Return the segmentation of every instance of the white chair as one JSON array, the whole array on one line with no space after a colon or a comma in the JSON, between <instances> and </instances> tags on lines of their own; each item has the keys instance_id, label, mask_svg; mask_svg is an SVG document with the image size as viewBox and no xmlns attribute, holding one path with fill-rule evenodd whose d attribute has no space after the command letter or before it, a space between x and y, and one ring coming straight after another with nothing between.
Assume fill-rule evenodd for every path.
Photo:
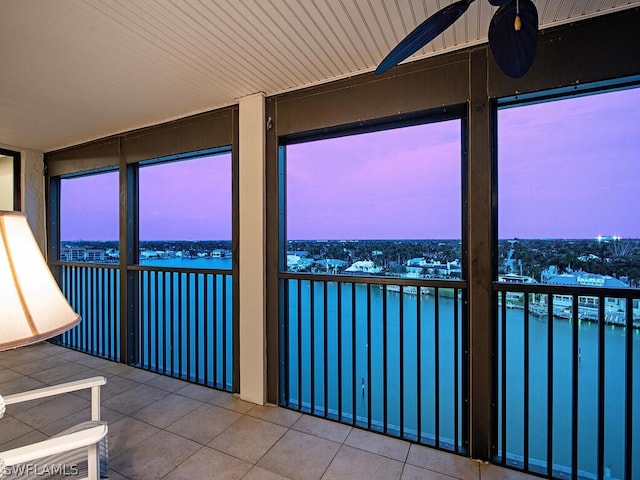
<instances>
[{"instance_id":1,"label":"white chair","mask_svg":"<svg viewBox=\"0 0 640 480\"><path fill-rule=\"evenodd\" d=\"M101 420L100 403L100 387L106 384L106 378L100 376L42 388L0 397L0 418L4 412L5 406L91 388L91 419L80 423L47 440L5 451L0 451L0 480L10 479L77 478L83 475L90 480L108 477L108 449L107 438L108 426Z\"/></svg>"}]
</instances>

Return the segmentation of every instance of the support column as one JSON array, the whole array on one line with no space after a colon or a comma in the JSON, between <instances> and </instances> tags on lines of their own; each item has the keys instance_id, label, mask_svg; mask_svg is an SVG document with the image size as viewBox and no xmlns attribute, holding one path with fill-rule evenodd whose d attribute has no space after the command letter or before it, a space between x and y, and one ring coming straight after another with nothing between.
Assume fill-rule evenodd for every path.
<instances>
[{"instance_id":1,"label":"support column","mask_svg":"<svg viewBox=\"0 0 640 480\"><path fill-rule=\"evenodd\" d=\"M265 246L266 242L265 213L265 94L259 93L240 99L239 104L239 278L239 293L240 397L244 400L263 405L266 398L266 276Z\"/></svg>"},{"instance_id":2,"label":"support column","mask_svg":"<svg viewBox=\"0 0 640 480\"><path fill-rule=\"evenodd\" d=\"M493 420L492 396L494 387L493 368L493 352L492 281L494 277L493 236L497 234L494 219L492 140L492 108L487 93L487 49L479 49L471 53L468 162L467 172L468 186L468 230L469 328L469 396L470 456L475 459L489 460L491 455Z\"/></svg>"}]
</instances>

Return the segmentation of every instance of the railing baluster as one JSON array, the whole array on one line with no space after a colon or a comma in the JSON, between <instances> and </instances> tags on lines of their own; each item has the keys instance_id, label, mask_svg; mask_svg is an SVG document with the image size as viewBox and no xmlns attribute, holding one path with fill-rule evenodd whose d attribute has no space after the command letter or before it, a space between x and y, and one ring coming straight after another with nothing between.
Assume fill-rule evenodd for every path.
<instances>
[{"instance_id":1,"label":"railing baluster","mask_svg":"<svg viewBox=\"0 0 640 480\"><path fill-rule=\"evenodd\" d=\"M367 391L367 428L371 430L372 422L372 410L371 406L372 392L371 369L371 359L372 355L371 350L371 297L371 286L368 282L366 285L366 316L365 316L367 324L367 341L366 345L367 357L367 379L366 383Z\"/></svg>"},{"instance_id":2,"label":"railing baluster","mask_svg":"<svg viewBox=\"0 0 640 480\"><path fill-rule=\"evenodd\" d=\"M501 291L501 318L502 322L501 335L501 383L502 389L501 394L501 403L502 407L501 416L501 441L502 445L501 450L501 464L506 466L507 456L507 366L506 368L507 360L506 356L507 352L507 314L506 291Z\"/></svg>"},{"instance_id":3,"label":"railing baluster","mask_svg":"<svg viewBox=\"0 0 640 480\"><path fill-rule=\"evenodd\" d=\"M388 327L387 304L387 286L386 284L382 286L382 333L383 355L382 361L383 377L382 381L383 389L383 432L388 434ZM371 350L371 344L369 344L369 350ZM369 382L371 385L371 376Z\"/></svg>"},{"instance_id":4,"label":"railing baluster","mask_svg":"<svg viewBox=\"0 0 640 480\"><path fill-rule=\"evenodd\" d=\"M439 314L440 310L439 305L440 296L438 287L436 287L434 297L434 386L435 394L434 398L435 432L435 446L440 447L440 358L440 346L439 323Z\"/></svg>"},{"instance_id":5,"label":"railing baluster","mask_svg":"<svg viewBox=\"0 0 640 480\"><path fill-rule=\"evenodd\" d=\"M554 375L554 338L553 295L548 293L547 328L547 394L547 475L551 477L553 474L553 423L554 413L553 409L554 391L553 381Z\"/></svg>"},{"instance_id":6,"label":"railing baluster","mask_svg":"<svg viewBox=\"0 0 640 480\"><path fill-rule=\"evenodd\" d=\"M218 355L222 349L218 347L218 330L219 326L218 307L218 284L220 278L225 278L220 275L215 275L214 279L212 300L213 318L213 339L212 341L214 349L212 357L213 384L217 389L219 384L218 371Z\"/></svg>"},{"instance_id":7,"label":"railing baluster","mask_svg":"<svg viewBox=\"0 0 640 480\"><path fill-rule=\"evenodd\" d=\"M399 431L400 437L404 438L404 369L404 297L405 293L404 286L400 285L399 310L399 384L400 382L399 391L399 422L400 420ZM419 291L416 298L419 302Z\"/></svg>"},{"instance_id":8,"label":"railing baluster","mask_svg":"<svg viewBox=\"0 0 640 480\"><path fill-rule=\"evenodd\" d=\"M176 376L175 369L175 356L176 352L175 345L175 317L176 315L174 302L175 290L175 276L178 274L175 272L171 272L170 275L169 303L170 311L170 373L172 376Z\"/></svg>"},{"instance_id":9,"label":"railing baluster","mask_svg":"<svg viewBox=\"0 0 640 480\"><path fill-rule=\"evenodd\" d=\"M598 420L597 457L597 468L596 475L604 479L604 445L605 425L604 421L605 417L604 405L605 401L605 311L604 307L605 301L605 297L601 296L598 299L598 346L597 350L598 354L598 381L597 385L598 395Z\"/></svg>"},{"instance_id":10,"label":"railing baluster","mask_svg":"<svg viewBox=\"0 0 640 480\"><path fill-rule=\"evenodd\" d=\"M315 283L312 279L310 282L310 297L309 320L309 329L310 333L309 337L310 347L310 413L315 414Z\"/></svg>"},{"instance_id":11,"label":"railing baluster","mask_svg":"<svg viewBox=\"0 0 640 480\"><path fill-rule=\"evenodd\" d=\"M203 359L203 384L208 386L209 378L209 357L210 353L209 346L209 282L211 274L206 274L204 277L204 283L203 287L204 295L203 294L204 299L203 314L204 318L203 323L204 346Z\"/></svg>"},{"instance_id":12,"label":"railing baluster","mask_svg":"<svg viewBox=\"0 0 640 480\"><path fill-rule=\"evenodd\" d=\"M343 318L342 313L342 292L343 282L336 282L337 294L336 304L337 312L337 386L337 395L338 411L337 420L342 423L343 419L342 390L343 387L342 370L343 361L342 363L342 349L343 345L342 322Z\"/></svg>"},{"instance_id":13,"label":"railing baluster","mask_svg":"<svg viewBox=\"0 0 640 480\"><path fill-rule=\"evenodd\" d=\"M421 337L421 326L422 322L421 317L421 287L417 287L418 295L416 305L416 346L417 366L416 371L417 379L416 426L417 442L422 444L422 374Z\"/></svg>"},{"instance_id":14,"label":"railing baluster","mask_svg":"<svg viewBox=\"0 0 640 480\"><path fill-rule=\"evenodd\" d=\"M523 413L523 464L525 470L529 470L529 413L530 409L529 400L529 389L530 385L529 376L529 358L530 348L529 315L529 295L525 293L524 296L524 351L523 368L524 372Z\"/></svg>"},{"instance_id":15,"label":"railing baluster","mask_svg":"<svg viewBox=\"0 0 640 480\"><path fill-rule=\"evenodd\" d=\"M625 444L624 467L625 474L624 478L631 479L633 475L633 398L633 300L629 295L625 299L625 337L626 343L625 354Z\"/></svg>"},{"instance_id":16,"label":"railing baluster","mask_svg":"<svg viewBox=\"0 0 640 480\"><path fill-rule=\"evenodd\" d=\"M322 282L323 302L323 376L324 383L323 394L323 417L327 419L328 413L328 310L328 302L327 295L328 287L327 282Z\"/></svg>"},{"instance_id":17,"label":"railing baluster","mask_svg":"<svg viewBox=\"0 0 640 480\"><path fill-rule=\"evenodd\" d=\"M191 350L192 338L192 330L191 326L192 322L192 310L191 306L192 302L192 290L191 286L193 274L191 273L185 273L186 287L186 318L184 323L186 323L186 341L182 344L186 346L186 377L187 381L191 381L191 374L192 354Z\"/></svg>"},{"instance_id":18,"label":"railing baluster","mask_svg":"<svg viewBox=\"0 0 640 480\"><path fill-rule=\"evenodd\" d=\"M454 288L454 301L453 305L454 309L453 327L454 331L453 336L454 347L453 358L454 366L453 370L454 380L454 408L453 412L454 422L454 450L456 453L460 453L459 444L459 417L458 413L459 409L459 371L458 373L459 363L458 359L459 351L458 345L459 331L458 325L459 319L459 308L458 304L459 292L459 288ZM418 294L418 302L420 298Z\"/></svg>"},{"instance_id":19,"label":"railing baluster","mask_svg":"<svg viewBox=\"0 0 640 480\"><path fill-rule=\"evenodd\" d=\"M352 425L355 426L357 417L357 402L356 398L357 390L356 386L357 382L356 357L356 331L357 327L356 316L356 284L351 282L351 315L352 325L351 332L352 374L351 380L352 388L351 387L352 395Z\"/></svg>"},{"instance_id":20,"label":"railing baluster","mask_svg":"<svg viewBox=\"0 0 640 480\"><path fill-rule=\"evenodd\" d=\"M226 276L222 275L222 343L222 377L223 385L222 389L226 391L228 383L227 378L227 324L228 320L227 309L227 281Z\"/></svg>"},{"instance_id":21,"label":"railing baluster","mask_svg":"<svg viewBox=\"0 0 640 480\"><path fill-rule=\"evenodd\" d=\"M158 318L158 312L153 310L153 299L154 295L147 293L147 330L145 333L147 337L147 352L141 352L141 357L146 360L147 368L157 372L159 363L155 362L155 369L152 364L153 360L153 350L151 349L153 333L153 317ZM146 281L147 287L145 290L148 292L153 292L157 287L156 283L154 280L154 272L142 272ZM140 302L140 305L144 305L144 302Z\"/></svg>"},{"instance_id":22,"label":"railing baluster","mask_svg":"<svg viewBox=\"0 0 640 480\"><path fill-rule=\"evenodd\" d=\"M578 385L579 336L578 322L579 318L578 313L578 295L573 295L572 308L572 385L571 402L572 406L571 419L571 475L573 480L577 480L578 468L578 404L579 400L578 395L579 394Z\"/></svg>"},{"instance_id":23,"label":"railing baluster","mask_svg":"<svg viewBox=\"0 0 640 480\"><path fill-rule=\"evenodd\" d=\"M297 352L298 377L297 381L298 391L298 410L302 409L303 402L302 397L303 393L302 388L302 369L303 365L302 350L303 345L302 332L302 296L301 292L304 285L302 280L297 280L297 333L298 337Z\"/></svg>"}]
</instances>

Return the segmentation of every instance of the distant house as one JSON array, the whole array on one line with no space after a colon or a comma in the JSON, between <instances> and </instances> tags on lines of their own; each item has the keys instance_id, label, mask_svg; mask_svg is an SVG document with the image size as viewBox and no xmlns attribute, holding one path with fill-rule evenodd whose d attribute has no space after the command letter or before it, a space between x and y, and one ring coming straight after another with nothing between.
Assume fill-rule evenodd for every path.
<instances>
[{"instance_id":1,"label":"distant house","mask_svg":"<svg viewBox=\"0 0 640 480\"><path fill-rule=\"evenodd\" d=\"M426 272L429 275L434 275L444 277L461 277L461 265L458 259L448 262L443 263L437 260L427 259L423 257L408 259L406 263L408 276L416 276L420 273Z\"/></svg>"},{"instance_id":2,"label":"distant house","mask_svg":"<svg viewBox=\"0 0 640 480\"><path fill-rule=\"evenodd\" d=\"M318 270L327 272L336 273L346 267L348 263L345 261L337 259L326 259L324 260L319 260L315 262L316 266Z\"/></svg>"},{"instance_id":3,"label":"distant house","mask_svg":"<svg viewBox=\"0 0 640 480\"><path fill-rule=\"evenodd\" d=\"M381 267L375 265L373 261L367 260L362 261L357 261L347 268L345 272L349 273L372 274L376 274L382 271Z\"/></svg>"},{"instance_id":4,"label":"distant house","mask_svg":"<svg viewBox=\"0 0 640 480\"><path fill-rule=\"evenodd\" d=\"M287 269L290 270L297 270L299 261L302 259L299 255L291 254L287 254Z\"/></svg>"}]
</instances>

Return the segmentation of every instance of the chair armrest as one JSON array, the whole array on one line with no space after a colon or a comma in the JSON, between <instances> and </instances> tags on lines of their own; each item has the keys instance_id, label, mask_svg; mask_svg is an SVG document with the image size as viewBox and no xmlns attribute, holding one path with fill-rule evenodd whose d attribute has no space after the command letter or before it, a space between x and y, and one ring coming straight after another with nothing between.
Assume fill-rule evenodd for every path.
<instances>
[{"instance_id":1,"label":"chair armrest","mask_svg":"<svg viewBox=\"0 0 640 480\"><path fill-rule=\"evenodd\" d=\"M102 376L97 376L86 379L50 386L4 396L5 405L9 405L56 395L91 388L98 387L106 384L106 378Z\"/></svg>"},{"instance_id":2,"label":"chair armrest","mask_svg":"<svg viewBox=\"0 0 640 480\"><path fill-rule=\"evenodd\" d=\"M0 453L0 460L4 461L6 467L29 462L52 455L56 455L76 449L96 444L106 436L108 429L106 425L96 426L77 432L45 440L40 442L9 450Z\"/></svg>"}]
</instances>

